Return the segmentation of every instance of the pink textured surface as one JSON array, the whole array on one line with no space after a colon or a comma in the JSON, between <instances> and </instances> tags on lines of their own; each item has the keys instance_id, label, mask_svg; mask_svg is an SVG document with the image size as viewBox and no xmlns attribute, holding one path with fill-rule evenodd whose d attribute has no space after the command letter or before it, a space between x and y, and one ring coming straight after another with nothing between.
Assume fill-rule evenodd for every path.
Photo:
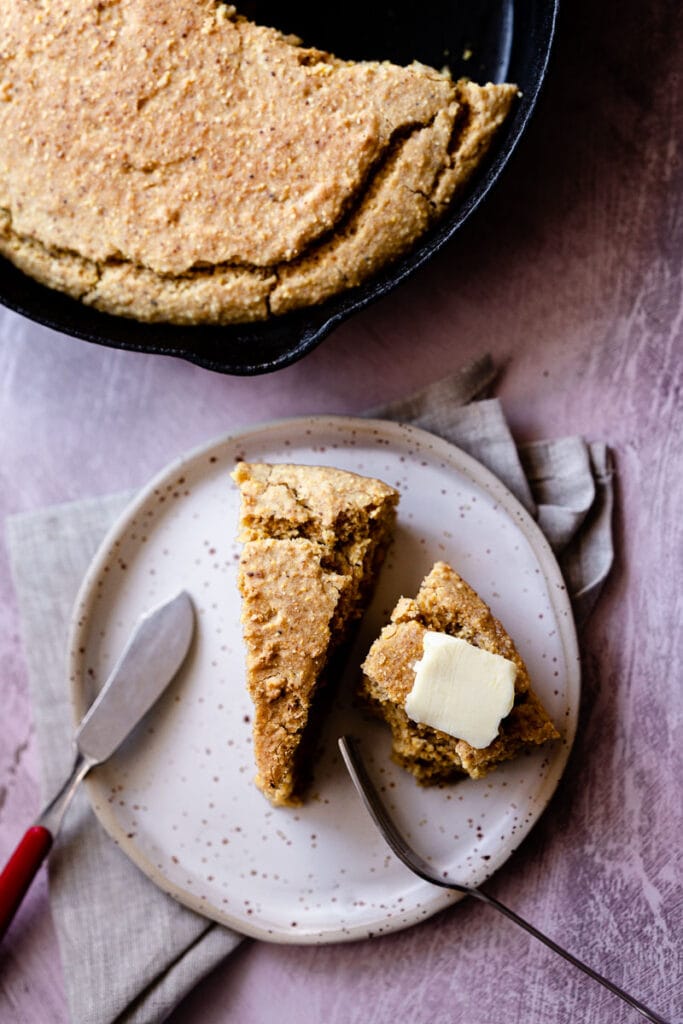
<instances>
[{"instance_id":1,"label":"pink textured surface","mask_svg":"<svg viewBox=\"0 0 683 1024\"><path fill-rule=\"evenodd\" d=\"M414 389L487 350L505 367L498 393L519 439L577 433L612 444L618 464L617 563L598 609L583 636L584 696L578 741L558 793L537 828L490 884L494 894L674 1021L681 1019L681 777L681 538L683 387L681 160L683 18L674 0L596 4L577 0L565 6L551 78L528 136L492 199L448 250L406 286L340 329L306 360L273 376L249 380L223 378L175 360L109 351L51 333L5 312L0 314L1 514L139 485L177 453L233 427L278 416L319 412L353 413ZM248 941L172 1015L173 1024L240 1022L466 1021L470 1024L634 1020L634 1013L486 909L467 902L410 931L369 942L324 948L274 947ZM38 808L37 759L15 601L3 547L0 574L0 862L5 859ZM42 872L0 953L0 1019L9 1024L60 1024L69 1020Z\"/></svg>"}]
</instances>

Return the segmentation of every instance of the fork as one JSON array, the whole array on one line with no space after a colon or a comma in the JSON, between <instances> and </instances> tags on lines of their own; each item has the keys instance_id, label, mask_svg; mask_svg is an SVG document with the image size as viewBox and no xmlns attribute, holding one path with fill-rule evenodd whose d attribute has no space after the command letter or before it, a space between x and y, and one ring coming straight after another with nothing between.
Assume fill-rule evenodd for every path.
<instances>
[{"instance_id":1,"label":"fork","mask_svg":"<svg viewBox=\"0 0 683 1024\"><path fill-rule=\"evenodd\" d=\"M346 735L338 738L338 744L347 769L356 788L379 831L396 856L415 874L429 883L470 896L493 907L505 916L629 1005L654 1024L670 1024L665 1019L566 950L503 904L480 889L458 883L449 878L446 872L438 876L432 867L409 846L397 829L365 767L355 741Z\"/></svg>"}]
</instances>

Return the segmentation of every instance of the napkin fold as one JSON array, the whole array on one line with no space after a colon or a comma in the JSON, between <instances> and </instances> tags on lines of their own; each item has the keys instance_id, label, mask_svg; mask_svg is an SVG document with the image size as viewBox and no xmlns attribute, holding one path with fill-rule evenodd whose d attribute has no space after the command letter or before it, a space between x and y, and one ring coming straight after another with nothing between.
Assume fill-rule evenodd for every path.
<instances>
[{"instance_id":1,"label":"napkin fold","mask_svg":"<svg viewBox=\"0 0 683 1024\"><path fill-rule=\"evenodd\" d=\"M142 874L107 836L90 809L84 790L77 795L49 862L50 899L63 965L66 991L73 1024L160 1024L198 981L234 950L243 937L194 913L167 896ZM498 400L482 397L495 380L495 367L487 356L403 400L373 410L370 415L412 423L450 440L492 470L535 517L559 559L580 626L591 612L612 563L612 466L608 447L575 437L516 446ZM34 719L42 764L43 799L51 797L68 773L72 729L66 681L65 650L69 619L80 582L105 533L133 496L129 493L72 503L8 518L7 539L18 602Z\"/></svg>"}]
</instances>

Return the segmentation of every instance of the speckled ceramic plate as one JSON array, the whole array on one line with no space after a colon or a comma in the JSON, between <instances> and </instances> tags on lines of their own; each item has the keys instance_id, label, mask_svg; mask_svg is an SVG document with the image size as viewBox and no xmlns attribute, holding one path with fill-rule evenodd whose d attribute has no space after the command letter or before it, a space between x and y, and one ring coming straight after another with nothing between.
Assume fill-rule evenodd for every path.
<instances>
[{"instance_id":1,"label":"speckled ceramic plate","mask_svg":"<svg viewBox=\"0 0 683 1024\"><path fill-rule=\"evenodd\" d=\"M267 424L218 441L174 462L145 488L110 532L87 574L75 610L71 636L71 682L75 720L79 720L107 673L138 615L182 587L190 591L199 614L196 640L184 668L144 724L109 763L92 773L87 785L96 814L116 842L151 879L177 899L205 915L253 936L280 942L332 942L397 930L423 919L457 898L417 879L391 855L366 815L338 755L335 738L344 731L357 735L399 821L418 849L464 882L477 886L505 861L540 815L561 776L574 734L580 687L576 639L569 603L557 565L540 531L508 491L483 467L446 442L417 429L381 421L318 417ZM397 530L377 591L348 662L344 689L351 689L366 650L400 594L413 594L435 559L449 560L486 599L514 637L539 692L564 737L561 742L505 765L486 779L424 791L389 760L389 738L382 723L365 721L347 700L340 699L332 711L310 801L298 809L273 809L254 787L250 728L250 703L245 691L239 596L236 588L238 494L228 475L237 459L326 464L379 477L401 492Z\"/></svg>"}]
</instances>

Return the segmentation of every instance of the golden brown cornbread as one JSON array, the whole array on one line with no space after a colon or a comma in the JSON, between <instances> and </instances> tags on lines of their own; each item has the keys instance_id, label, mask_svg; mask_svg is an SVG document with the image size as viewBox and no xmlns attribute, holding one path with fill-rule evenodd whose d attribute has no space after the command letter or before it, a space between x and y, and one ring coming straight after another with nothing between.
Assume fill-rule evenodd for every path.
<instances>
[{"instance_id":1,"label":"golden brown cornbread","mask_svg":"<svg viewBox=\"0 0 683 1024\"><path fill-rule=\"evenodd\" d=\"M370 708L390 724L393 740L392 755L398 764L410 771L423 784L442 782L464 773L475 779L484 776L499 763L513 757L522 750L560 737L531 686L527 670L510 637L475 591L446 563L438 561L424 580L415 599L400 598L389 623L372 646L363 666L364 675L362 693ZM487 651L507 658L517 666L514 708L501 723L498 737L486 748L478 749L437 729L411 721L403 708L415 678L415 664L422 659L424 632L431 630L457 636Z\"/></svg>"},{"instance_id":2,"label":"golden brown cornbread","mask_svg":"<svg viewBox=\"0 0 683 1024\"><path fill-rule=\"evenodd\" d=\"M390 539L399 494L380 481L333 468L286 465L249 464L241 462L232 474L241 491L240 539L244 542L238 580L243 600L242 621L247 657L247 683L254 707L253 738L257 771L256 784L274 805L298 804L311 773L309 760L316 737L321 700L336 655L369 602L375 578Z\"/></svg>"},{"instance_id":3,"label":"golden brown cornbread","mask_svg":"<svg viewBox=\"0 0 683 1024\"><path fill-rule=\"evenodd\" d=\"M484 155L517 92L513 86L456 83L426 66L344 61L245 19L219 0L5 0L0 15L0 252L40 281L107 312L149 321L224 323L257 320L321 301L362 281L410 247L442 213Z\"/></svg>"}]
</instances>

